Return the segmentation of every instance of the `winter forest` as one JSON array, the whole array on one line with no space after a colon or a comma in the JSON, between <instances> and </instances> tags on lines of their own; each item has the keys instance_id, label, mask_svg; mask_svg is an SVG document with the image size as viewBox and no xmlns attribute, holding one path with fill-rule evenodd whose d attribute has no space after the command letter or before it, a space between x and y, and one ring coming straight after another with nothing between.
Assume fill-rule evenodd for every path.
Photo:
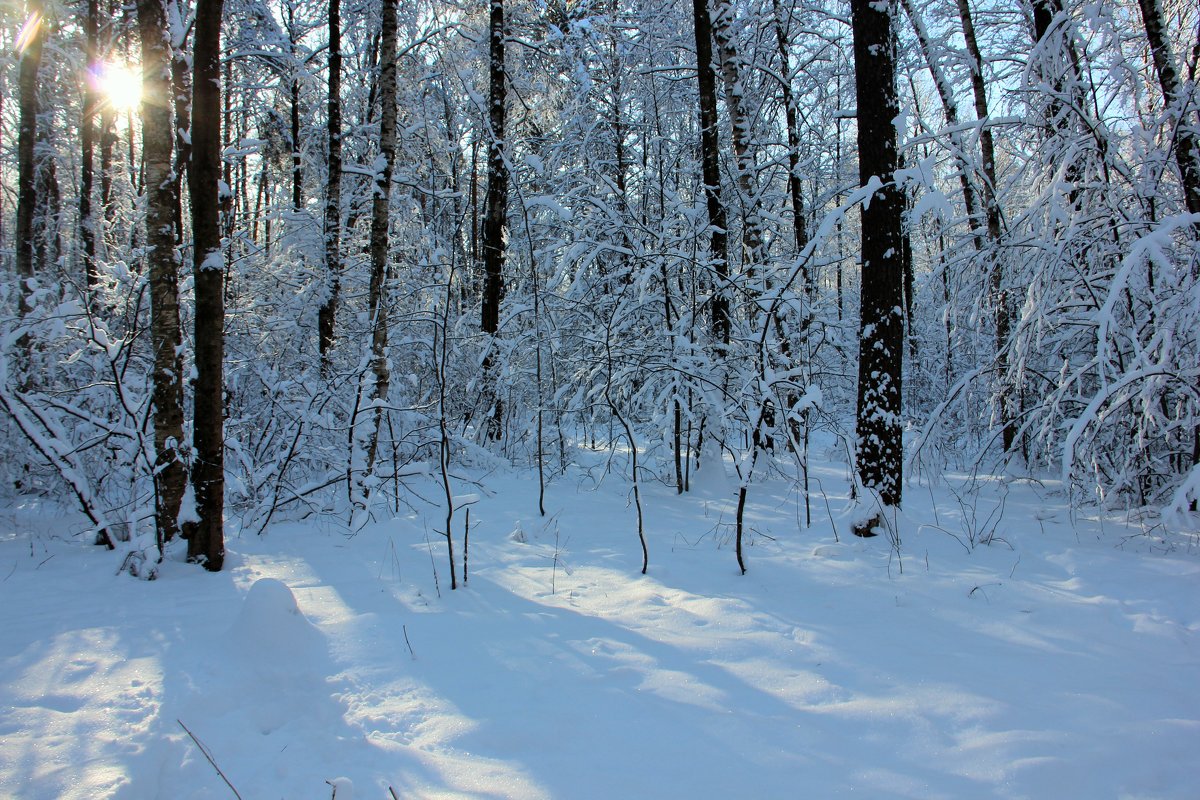
<instances>
[{"instance_id":1,"label":"winter forest","mask_svg":"<svg viewBox=\"0 0 1200 800\"><path fill-rule=\"evenodd\" d=\"M652 623L655 599L747 625L658 662L682 684L643 676L660 703L707 690L745 702L747 689L703 679L718 650L763 633L777 587L794 617L823 594L798 583L848 580L867 593L837 615L858 626L922 572L912 605L967 604L1030 614L1015 582L1154 610L1155 625L1174 626L1161 663L1196 675L1196 508L1200 478L1200 9L1179 0L692 0L135 0L6 0L0 8L0 540L6 607L31 610L52 585L76 599L8 637L0 694L21 711L0 729L22 755L0 756L0 785L23 797L145 797L236 796L238 777L262 795L350 797L356 767L361 797L780 797L798 766L770 756L750 792L712 765L689 790L606 775L571 784L587 757L518 769L523 747L476 740L482 766L453 735L428 733L460 694L363 688L375 662L348 651L383 633L342 635L320 590L352 574L302 577L268 565L351 560L390 601L362 599L367 615L396 617L385 635L397 663L435 660L399 621L417 605L479 629L491 664L502 637L545 644L532 629L473 616L518 614L515 597L559 610L588 600L583 586L613 586L583 619L622 618L621 635L575 638L630 647L630 632L683 649L683 622ZM260 682L287 684L264 715L287 719L317 696L324 723L285 721L235 736L238 716L163 690L131 740L144 742L106 772L37 751L37 740L75 748L83 728L61 733L28 679L97 646L78 640L53 657L36 643L83 607L142 607L123 630L171 628L164 595L208 621L251 665L243 673L202 670L214 689L254 696ZM912 765L977 747L889 752L885 778L857 773L842 761L878 732L854 713L821 716L833 740L813 795L1061 797L1060 779L1104 787L1085 796L1185 797L1188 783L1169 756L1112 758L1136 729L1103 736L1094 764L1060 742L1075 766L1012 767L1049 756L1003 736L1065 714L1071 736L1087 734L1105 712L1052 708L1030 720L980 721L986 702L943 719L922 700L913 714L933 730L989 733L993 766L917 776ZM249 751L282 729L314 751L331 718L369 738L410 726L401 774L346 744L319 779L277 766L258 775ZM1128 703L1156 733L1138 746L1186 753L1200 743L1200 706L1191 693L1128 687ZM110 694L70 716L98 726L122 701L129 643L90 670ZM1083 541L1102 589L1022 575ZM707 753L697 717L628 710L615 717ZM1016 649L1003 679L970 679L960 690L1019 696L1037 668ZM461 694L482 696L451 642L438 639ZM912 621L909 640L933 653L955 634ZM213 650L181 643L159 666L178 672ZM871 678L840 683L829 703L860 703ZM531 702L533 717L552 741L552 702ZM590 730L615 753L634 746L612 730ZM862 641L841 638L829 650L855 663ZM1112 639L1132 670L1143 640ZM1072 626L1073 605L1045 613L1057 632ZM278 653L308 667L282 681ZM1090 670L1060 655L1051 674ZM745 684L776 680L764 659ZM887 636L884 620L872 619L860 636ZM779 675L804 672L780 654Z\"/></svg>"}]
</instances>

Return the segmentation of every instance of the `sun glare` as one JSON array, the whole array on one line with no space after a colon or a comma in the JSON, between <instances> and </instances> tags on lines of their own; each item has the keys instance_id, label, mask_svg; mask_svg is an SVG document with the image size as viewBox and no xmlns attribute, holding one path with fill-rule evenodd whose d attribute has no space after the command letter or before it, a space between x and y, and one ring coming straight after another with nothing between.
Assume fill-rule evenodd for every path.
<instances>
[{"instance_id":1,"label":"sun glare","mask_svg":"<svg viewBox=\"0 0 1200 800\"><path fill-rule=\"evenodd\" d=\"M142 80L140 72L125 65L107 63L102 65L96 78L98 90L110 106L120 112L136 111L141 101Z\"/></svg>"}]
</instances>

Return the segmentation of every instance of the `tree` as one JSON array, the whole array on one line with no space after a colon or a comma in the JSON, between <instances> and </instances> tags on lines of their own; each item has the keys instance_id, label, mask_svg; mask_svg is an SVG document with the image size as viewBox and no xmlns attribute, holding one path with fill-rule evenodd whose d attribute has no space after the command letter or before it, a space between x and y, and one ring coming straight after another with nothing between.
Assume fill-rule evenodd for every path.
<instances>
[{"instance_id":1,"label":"tree","mask_svg":"<svg viewBox=\"0 0 1200 800\"><path fill-rule=\"evenodd\" d=\"M707 0L693 0L693 20L695 39L699 111L700 141L703 186L708 220L710 260L715 277L711 303L711 324L713 336L719 346L728 346L731 337L730 308L727 285L729 277L727 233L727 215L721 192L716 85L712 49L712 26Z\"/></svg>"},{"instance_id":2,"label":"tree","mask_svg":"<svg viewBox=\"0 0 1200 800\"><path fill-rule=\"evenodd\" d=\"M34 219L38 203L36 174L35 146L38 136L38 93L39 75L46 29L46 23L40 2L31 2L28 16L18 42L21 53L19 72L18 186L17 226L15 235L17 276L20 282L20 307L23 314L30 310L31 281L35 273L35 232Z\"/></svg>"},{"instance_id":3,"label":"tree","mask_svg":"<svg viewBox=\"0 0 1200 800\"><path fill-rule=\"evenodd\" d=\"M999 422L1002 428L1002 445L1005 452L1011 451L1016 441L1012 394L1014 390L1010 379L1008 351L1012 320L1004 278L1000 247L1002 231L1001 210L997 199L996 182L995 149L983 70L984 64L978 43L968 0L956 0L969 60L973 98L979 127L978 136L980 146L983 198L988 244L988 286L989 300L993 307L996 365L999 386L998 393Z\"/></svg>"},{"instance_id":4,"label":"tree","mask_svg":"<svg viewBox=\"0 0 1200 800\"><path fill-rule=\"evenodd\" d=\"M142 58L142 118L144 167L146 176L146 202L147 260L151 303L151 336L153 355L153 386L155 465L155 516L157 540L160 548L179 532L178 518L187 478L180 448L183 442L183 375L178 288L179 255L175 239L177 209L172 166L172 147L171 48L163 0L139 0L137 8Z\"/></svg>"},{"instance_id":5,"label":"tree","mask_svg":"<svg viewBox=\"0 0 1200 800\"><path fill-rule=\"evenodd\" d=\"M193 59L192 150L188 176L191 203L195 289L195 368L194 431L195 459L192 474L196 508L194 525L189 526L188 557L213 572L222 569L224 557L223 513L224 509L224 294L225 263L221 247L220 209L221 149L220 32L224 0L197 0Z\"/></svg>"},{"instance_id":6,"label":"tree","mask_svg":"<svg viewBox=\"0 0 1200 800\"><path fill-rule=\"evenodd\" d=\"M903 345L902 217L905 197L895 177L898 161L895 120L899 112L895 78L895 0L851 0L857 97L857 113L860 181L864 187L874 184L878 186L862 209L859 372L857 402L857 470L864 486L876 490L884 506L899 507L902 495L902 463L903 457L901 412ZM874 521L855 531L861 535L869 534Z\"/></svg>"},{"instance_id":7,"label":"tree","mask_svg":"<svg viewBox=\"0 0 1200 800\"><path fill-rule=\"evenodd\" d=\"M341 82L342 57L341 48L340 0L329 0L328 19L327 129L328 133L327 183L324 213L326 295L319 312L318 325L319 347L323 371L328 378L335 336L336 314L339 300L341 277L341 179L342 175Z\"/></svg>"},{"instance_id":8,"label":"tree","mask_svg":"<svg viewBox=\"0 0 1200 800\"><path fill-rule=\"evenodd\" d=\"M97 130L96 122L99 98L96 89L96 81L100 68L98 56L98 34L100 10L98 0L87 0L86 16L84 22L87 69L84 88L80 138L81 148L79 201L79 222L82 257L86 284L91 302L99 279L96 264L96 227L92 206L94 178L95 147Z\"/></svg>"},{"instance_id":9,"label":"tree","mask_svg":"<svg viewBox=\"0 0 1200 800\"><path fill-rule=\"evenodd\" d=\"M1164 101L1164 107L1175 132L1174 151L1186 207L1189 213L1200 214L1200 136L1195 123L1195 86L1188 92L1181 86L1174 57L1166 30L1160 0L1138 0L1155 69ZM1200 235L1200 222L1196 222L1193 229ZM1195 46L1200 54L1200 36ZM1195 70L1197 64L1193 61L1191 70Z\"/></svg>"},{"instance_id":10,"label":"tree","mask_svg":"<svg viewBox=\"0 0 1200 800\"><path fill-rule=\"evenodd\" d=\"M374 467L385 404L388 396L390 376L388 361L388 251L392 180L397 136L397 0L384 0L381 25L379 100L381 109L379 142L380 156L374 175L370 237L370 258L369 317L372 326L371 365L374 386L371 393L374 409L372 430L367 447L365 471L369 475Z\"/></svg>"},{"instance_id":11,"label":"tree","mask_svg":"<svg viewBox=\"0 0 1200 800\"><path fill-rule=\"evenodd\" d=\"M482 245L484 282L481 306L481 330L491 338L487 344L489 352L484 364L485 397L491 400L492 406L487 424L487 437L497 441L502 435L503 409L495 377L489 374L494 367L490 351L499 329L499 311L504 292L504 265L506 257L507 239L508 172L506 148L505 22L503 0L490 0L489 41L488 170Z\"/></svg>"}]
</instances>

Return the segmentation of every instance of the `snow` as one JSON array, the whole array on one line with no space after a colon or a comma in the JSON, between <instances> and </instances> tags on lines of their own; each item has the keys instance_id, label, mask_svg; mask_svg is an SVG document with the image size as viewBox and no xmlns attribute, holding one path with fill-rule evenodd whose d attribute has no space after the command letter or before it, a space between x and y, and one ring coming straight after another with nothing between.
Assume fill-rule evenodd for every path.
<instances>
[{"instance_id":1,"label":"snow","mask_svg":"<svg viewBox=\"0 0 1200 800\"><path fill-rule=\"evenodd\" d=\"M865 797L882 798L1195 797L1193 755L1200 743L1200 551L1193 514L1190 534L1132 519L1072 512L1053 484L947 475L933 488L907 486L898 553L887 537L859 541L844 528L849 502L844 464L813 464L813 528L803 529L803 499L782 479L749 485L747 575L738 575L730 540L736 495L712 462L692 494L643 483L651 571L642 577L634 514L620 468L597 485L605 454L548 486L546 518L537 515L537 480L521 472L476 473L467 587L451 593L440 536L430 545L445 509L375 522L350 536L330 521L277 524L264 535L229 539L226 571L213 575L184 562L182 543L172 546L154 582L117 575L115 557L74 534L86 527L64 512L31 504L0 509L0 795L24 798L232 798L209 757L244 798L344 798L433 797L594 798ZM990 520L990 547L975 520Z\"/></svg>"}]
</instances>

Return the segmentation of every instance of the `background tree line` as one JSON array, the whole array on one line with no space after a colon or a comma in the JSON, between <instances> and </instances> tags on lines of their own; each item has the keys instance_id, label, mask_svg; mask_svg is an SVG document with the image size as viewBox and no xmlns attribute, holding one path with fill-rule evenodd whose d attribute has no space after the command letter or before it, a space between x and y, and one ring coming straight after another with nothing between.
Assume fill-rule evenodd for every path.
<instances>
[{"instance_id":1,"label":"background tree line","mask_svg":"<svg viewBox=\"0 0 1200 800\"><path fill-rule=\"evenodd\" d=\"M1030 0L1020 3L727 0L457 4L440 0L314 0L26 1L4 4L0 72L0 252L4 276L0 363L4 493L69 496L134 567L182 532L191 558L219 570L225 519L257 532L282 515L342 514L350 523L415 502L405 479L439 471L449 488L449 465L507 460L536 469L543 483L569 464L571 446L628 447L631 481L662 480L684 493L703 462L728 455L737 473L738 529L756 475L785 473L807 497L810 441L837 442L863 504L862 534L902 500L904 464L910 477L996 460L1036 475L1051 470L1080 501L1157 509L1185 508L1200 496L1200 115L1196 93L1200 14L1187 2ZM105 71L140 64L141 102L123 108Z\"/></svg>"}]
</instances>

